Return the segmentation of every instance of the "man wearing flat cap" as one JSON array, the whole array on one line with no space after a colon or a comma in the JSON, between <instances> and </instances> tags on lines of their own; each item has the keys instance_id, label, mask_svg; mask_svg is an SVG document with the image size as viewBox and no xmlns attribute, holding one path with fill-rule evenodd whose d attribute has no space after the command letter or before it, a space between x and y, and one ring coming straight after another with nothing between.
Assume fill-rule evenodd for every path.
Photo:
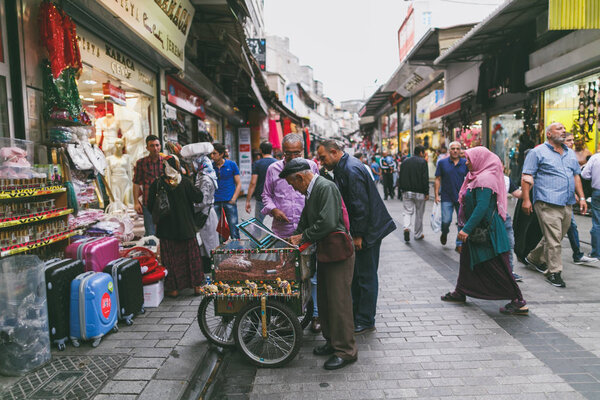
<instances>
[{"instance_id":1,"label":"man wearing flat cap","mask_svg":"<svg viewBox=\"0 0 600 400\"><path fill-rule=\"evenodd\" d=\"M295 246L305 242L317 243L317 257L319 261L317 299L321 322L322 333L327 342L323 345L318 346L312 351L316 355L329 355L330 357L324 364L324 368L330 370L341 368L357 360L357 348L354 336L354 329L351 288L354 266L354 249L343 219L341 194L334 183L312 172L309 163L303 159L294 159L287 163L278 177L286 180L295 190L305 195L306 200L295 235L290 239ZM332 246L336 239L348 244L348 246ZM344 251L337 251L338 247L342 247Z\"/></svg>"}]
</instances>

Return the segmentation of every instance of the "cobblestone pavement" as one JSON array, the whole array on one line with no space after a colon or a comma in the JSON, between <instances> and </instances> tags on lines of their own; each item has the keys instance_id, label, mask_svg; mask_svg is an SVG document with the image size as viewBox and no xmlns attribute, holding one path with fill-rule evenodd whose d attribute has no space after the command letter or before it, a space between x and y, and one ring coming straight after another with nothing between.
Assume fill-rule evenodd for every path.
<instances>
[{"instance_id":1,"label":"cobblestone pavement","mask_svg":"<svg viewBox=\"0 0 600 400\"><path fill-rule=\"evenodd\" d=\"M542 275L517 262L515 270L525 278L520 286L530 306L531 316L524 317L499 315L498 308L504 303L469 299L463 306L441 302L440 295L454 288L458 270L458 254L454 252L455 228L451 228L448 245L440 246L439 235L431 232L428 215L433 202L428 202L425 223L425 240L405 244L402 238L402 204L398 199L385 202L398 225L398 230L383 241L379 273L380 289L377 317L377 332L359 336L359 361L339 371L327 371L321 368L325 358L312 355L313 346L323 343L323 339L306 330L303 345L298 357L282 369L256 369L247 365L235 352L225 358L224 366L210 391L210 399L343 399L420 398L439 399L600 399L600 294L598 287L600 262L596 267L571 264L571 253L567 240L563 241L564 277L567 284L565 289L555 288L545 282ZM589 241L589 222L578 216L582 240Z\"/></svg>"}]
</instances>

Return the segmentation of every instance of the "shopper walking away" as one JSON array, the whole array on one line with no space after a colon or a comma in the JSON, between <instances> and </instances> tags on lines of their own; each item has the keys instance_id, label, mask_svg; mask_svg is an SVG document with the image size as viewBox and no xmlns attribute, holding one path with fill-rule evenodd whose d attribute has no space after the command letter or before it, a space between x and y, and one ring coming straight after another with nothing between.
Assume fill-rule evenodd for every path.
<instances>
[{"instance_id":1,"label":"shopper walking away","mask_svg":"<svg viewBox=\"0 0 600 400\"><path fill-rule=\"evenodd\" d=\"M593 256L589 257L584 254L581 250L578 230L573 211L571 217L571 222L567 234L572 251L572 256L574 264L589 264L598 261L598 258ZM574 135L568 132L564 143L568 148L573 149L574 145ZM588 169L588 174L584 173L586 169L582 169L581 178L589 180L592 176L592 169ZM592 246L594 242L594 234L592 234ZM584 184L582 180L582 188L585 193ZM592 227L594 218L592 214ZM596 171L597 175L600 171ZM595 254L593 250L591 254Z\"/></svg>"},{"instance_id":2,"label":"shopper walking away","mask_svg":"<svg viewBox=\"0 0 600 400\"><path fill-rule=\"evenodd\" d=\"M415 240L420 240L424 238L423 229L423 216L426 202L429 198L429 177L427 161L424 159L425 153L425 148L421 146L415 146L414 155L403 162L400 170L399 181L399 187L402 192L402 196L404 209L403 215L404 227L404 240L409 243L410 237L411 226L413 226L413 232ZM412 218L414 214L414 227L412 224Z\"/></svg>"},{"instance_id":3,"label":"shopper walking away","mask_svg":"<svg viewBox=\"0 0 600 400\"><path fill-rule=\"evenodd\" d=\"M582 177L585 179L591 179L592 189L593 189L591 206L592 222L592 227L590 232L591 236L592 251L590 256L597 260L600 259L600 153L597 153L590 158L582 172Z\"/></svg>"},{"instance_id":4,"label":"shopper walking away","mask_svg":"<svg viewBox=\"0 0 600 400\"><path fill-rule=\"evenodd\" d=\"M217 229L219 219L214 208L214 195L218 185L218 181L216 173L213 168L212 163L208 156L204 155L195 162L197 171L195 181L195 187L202 192L203 197L202 202L194 204L195 220L197 232L196 236L198 240L200 248L200 254L202 258L202 262L205 274L211 272L211 264L210 259L211 251L215 249L219 244L219 236Z\"/></svg>"},{"instance_id":5,"label":"shopper walking away","mask_svg":"<svg viewBox=\"0 0 600 400\"><path fill-rule=\"evenodd\" d=\"M543 239L529 255L524 259L539 271L544 273L548 282L554 286L563 288L567 286L561 276L563 268L561 254L561 242L570 227L572 211L572 205L575 201L575 191L579 197L579 208L585 213L587 209L587 204L583 193L580 175L581 171L573 150L569 149L564 143L567 134L564 126L560 123L553 123L548 126L546 130L547 141L530 151L525 160L522 178L523 200L522 207L524 212L529 214L534 207L543 235ZM533 186L533 199L530 199L529 190Z\"/></svg>"},{"instance_id":6,"label":"shopper walking away","mask_svg":"<svg viewBox=\"0 0 600 400\"><path fill-rule=\"evenodd\" d=\"M389 155L387 151L384 151L380 160L380 164L381 170L384 189L384 200L387 200L388 198L393 199L394 197L393 182L393 175L395 167L393 157Z\"/></svg>"},{"instance_id":7,"label":"shopper walking away","mask_svg":"<svg viewBox=\"0 0 600 400\"><path fill-rule=\"evenodd\" d=\"M306 203L295 235L291 237L292 243L298 245L302 242L318 243L317 252L319 263L317 271L319 284L317 295L323 336L327 341L324 345L316 347L313 351L315 355L330 355L323 368L330 370L341 368L356 361L358 352L353 333L354 327L352 313L352 302L351 287L354 265L354 250L348 236L347 241L348 246L344 249L330 246L332 236L347 235L347 227L344 222L341 196L335 184L311 171L311 167L306 160L298 158L288 162L279 176L284 179L297 191L306 195ZM323 261L322 256L327 257L329 261Z\"/></svg>"},{"instance_id":8,"label":"shopper walking away","mask_svg":"<svg viewBox=\"0 0 600 400\"><path fill-rule=\"evenodd\" d=\"M133 183L134 207L136 212L144 217L145 236L151 236L156 234L156 222L152 220L151 208L148 207L148 200L149 188L156 179L162 175L163 171L163 159L160 154L161 146L159 138L153 135L149 135L146 139L146 145L149 155L140 159L136 162ZM142 196L142 201L140 201L140 193Z\"/></svg>"},{"instance_id":9,"label":"shopper walking away","mask_svg":"<svg viewBox=\"0 0 600 400\"><path fill-rule=\"evenodd\" d=\"M380 166L375 156L374 156L372 157L371 158L371 169L376 185L381 182L381 175L382 175Z\"/></svg>"},{"instance_id":10,"label":"shopper walking away","mask_svg":"<svg viewBox=\"0 0 600 400\"><path fill-rule=\"evenodd\" d=\"M253 163L252 168L252 175L246 198L246 204L245 209L247 213L251 213L251 201L253 197L255 201L255 218L261 222L263 221L265 216L262 212L264 205L262 199L262 194L266 177L267 170L270 165L277 161L272 155L272 145L268 142L264 142L260 144L260 148L262 157Z\"/></svg>"},{"instance_id":11,"label":"shopper walking away","mask_svg":"<svg viewBox=\"0 0 600 400\"><path fill-rule=\"evenodd\" d=\"M528 314L528 308L519 288L509 268L508 254L510 247L504 223L507 212L507 196L502 165L498 156L481 146L466 150L468 173L459 192L460 211L459 218L464 218L464 225L458 235L463 243L463 249L460 255L460 269L455 290L441 297L442 301L459 302L466 302L466 296L489 300L510 300L511 302L500 308L500 313L523 315Z\"/></svg>"},{"instance_id":12,"label":"shopper walking away","mask_svg":"<svg viewBox=\"0 0 600 400\"><path fill-rule=\"evenodd\" d=\"M375 330L375 318L378 293L378 268L381 242L383 238L393 231L396 227L383 202L374 183L360 162L343 151L343 147L334 140L326 140L319 145L317 150L321 164L334 173L334 180L342 195L343 200L347 208L350 222L350 230L356 251L355 267L352 288L355 333L361 333Z\"/></svg>"},{"instance_id":13,"label":"shopper walking away","mask_svg":"<svg viewBox=\"0 0 600 400\"><path fill-rule=\"evenodd\" d=\"M305 197L294 189L285 179L279 177L286 164L295 159L301 158L304 153L304 141L302 135L293 133L287 135L283 138L282 147L284 154L284 159L271 164L267 169L262 196L263 206L261 211L263 215L269 215L273 216L272 231L281 238L290 237L297 228L305 203ZM311 284L313 303L313 319L311 323L311 330L316 333L320 332L321 328L317 303L317 273L311 279ZM319 171L315 162L307 160L312 172L318 175Z\"/></svg>"},{"instance_id":14,"label":"shopper walking away","mask_svg":"<svg viewBox=\"0 0 600 400\"><path fill-rule=\"evenodd\" d=\"M506 217L504 221L505 227L509 241L510 248L509 255L509 262L510 270L513 276L517 282L522 281L522 276L514 272L514 257L513 255L515 243L515 239L511 216L507 209ZM518 199L522 199L522 193L521 191L508 176L504 175L504 180L505 186L507 193Z\"/></svg>"},{"instance_id":15,"label":"shopper walking away","mask_svg":"<svg viewBox=\"0 0 600 400\"><path fill-rule=\"evenodd\" d=\"M237 199L241 191L241 182L239 170L237 164L230 160L225 158L226 148L223 144L217 143L213 143L214 151L210 154L213 161L213 167L216 171L218 182L218 187L215 193L215 211L220 219L223 211L224 210L230 232L231 239L239 239L239 231L237 227L238 221Z\"/></svg>"},{"instance_id":16,"label":"shopper walking away","mask_svg":"<svg viewBox=\"0 0 600 400\"><path fill-rule=\"evenodd\" d=\"M161 260L168 272L165 282L165 292L168 296L176 297L180 290L193 287L196 295L200 295L200 286L203 281L203 272L200 251L196 237L196 232L194 224L194 203L200 203L203 199L203 195L187 177L182 177L179 161L176 156L168 156L163 159L164 169L164 174L157 178L150 187L148 198L148 208L153 211L161 190L167 193L169 214L160 218L157 222L156 236L160 239L160 250Z\"/></svg>"},{"instance_id":17,"label":"shopper walking away","mask_svg":"<svg viewBox=\"0 0 600 400\"><path fill-rule=\"evenodd\" d=\"M442 232L440 237L440 241L442 245L446 244L450 226L452 222L452 217L455 210L456 212L458 221L458 212L459 208L458 195L459 191L467 173L466 160L460 157L461 151L461 144L456 141L450 143L449 148L450 156L438 161L435 174L436 177L434 186L435 202L439 204L441 199L442 223ZM462 242L457 236L455 249L460 252L462 248Z\"/></svg>"}]
</instances>

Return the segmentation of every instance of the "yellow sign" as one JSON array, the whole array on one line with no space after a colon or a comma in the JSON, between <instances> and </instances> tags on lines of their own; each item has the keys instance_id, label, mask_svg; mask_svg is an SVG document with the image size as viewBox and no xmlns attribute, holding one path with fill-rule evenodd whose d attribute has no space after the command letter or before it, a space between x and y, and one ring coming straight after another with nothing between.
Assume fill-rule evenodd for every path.
<instances>
[{"instance_id":1,"label":"yellow sign","mask_svg":"<svg viewBox=\"0 0 600 400\"><path fill-rule=\"evenodd\" d=\"M600 0L549 0L549 30L564 30L587 29L600 29Z\"/></svg>"},{"instance_id":2,"label":"yellow sign","mask_svg":"<svg viewBox=\"0 0 600 400\"><path fill-rule=\"evenodd\" d=\"M126 25L178 68L183 70L185 62L184 54L185 44L195 11L194 7L189 0L97 0L101 4L122 21Z\"/></svg>"}]
</instances>

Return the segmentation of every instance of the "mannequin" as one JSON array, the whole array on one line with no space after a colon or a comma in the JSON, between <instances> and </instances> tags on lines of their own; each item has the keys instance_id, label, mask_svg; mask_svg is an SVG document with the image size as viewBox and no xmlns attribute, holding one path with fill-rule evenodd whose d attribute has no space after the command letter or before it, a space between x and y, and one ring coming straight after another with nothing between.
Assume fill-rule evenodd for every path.
<instances>
[{"instance_id":1,"label":"mannequin","mask_svg":"<svg viewBox=\"0 0 600 400\"><path fill-rule=\"evenodd\" d=\"M114 116L119 120L119 125L121 130L122 136L125 140L128 154L133 167L138 160L144 156L145 148L144 134L142 128L142 118L139 113L131 109L128 102L128 107L118 107Z\"/></svg>"},{"instance_id":2,"label":"mannequin","mask_svg":"<svg viewBox=\"0 0 600 400\"><path fill-rule=\"evenodd\" d=\"M115 142L118 138L119 125L113 113L107 112L106 116L96 119L96 141L100 146L106 156L109 156L115 154Z\"/></svg>"},{"instance_id":3,"label":"mannequin","mask_svg":"<svg viewBox=\"0 0 600 400\"><path fill-rule=\"evenodd\" d=\"M117 139L114 143L115 150L115 154L107 157L107 182L108 182L115 201L119 201L128 206L133 204L132 199L132 169L129 155L123 153L123 148L124 144L122 139Z\"/></svg>"}]
</instances>

